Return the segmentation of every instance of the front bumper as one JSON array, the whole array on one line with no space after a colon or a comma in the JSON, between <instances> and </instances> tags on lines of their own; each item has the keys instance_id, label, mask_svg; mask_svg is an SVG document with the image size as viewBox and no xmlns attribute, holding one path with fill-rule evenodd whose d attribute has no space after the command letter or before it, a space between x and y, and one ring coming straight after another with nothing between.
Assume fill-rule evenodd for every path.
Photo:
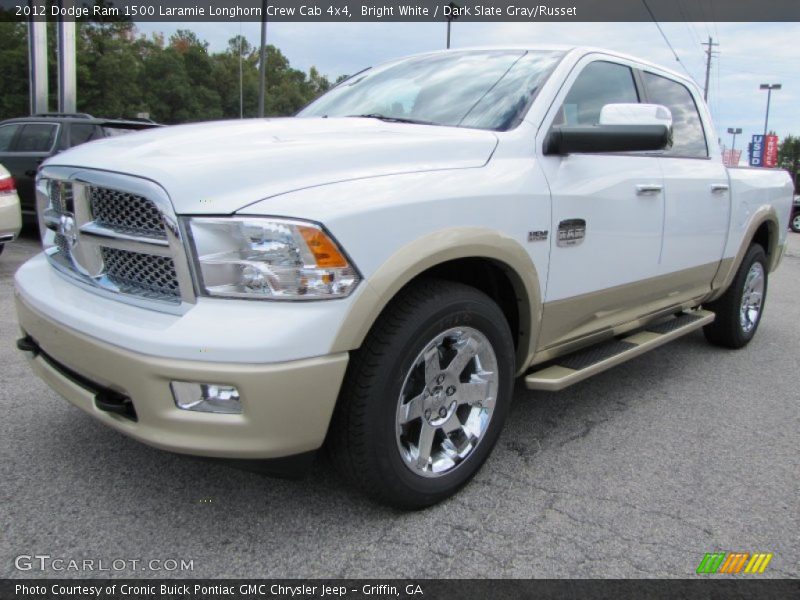
<instances>
[{"instance_id":1,"label":"front bumper","mask_svg":"<svg viewBox=\"0 0 800 600\"><path fill-rule=\"evenodd\" d=\"M107 425L146 444L165 450L203 456L249 459L286 457L319 449L324 440L348 361L347 352L311 358L268 364L227 363L157 357L130 351L70 329L38 312L17 293L16 299L19 322L23 335L34 341L38 352L27 352L33 370L56 391L72 403ZM201 413L177 409L169 387L172 380L228 384L239 388L243 412L237 415ZM133 405L137 420L98 408L98 389L129 398Z\"/></svg>"}]
</instances>

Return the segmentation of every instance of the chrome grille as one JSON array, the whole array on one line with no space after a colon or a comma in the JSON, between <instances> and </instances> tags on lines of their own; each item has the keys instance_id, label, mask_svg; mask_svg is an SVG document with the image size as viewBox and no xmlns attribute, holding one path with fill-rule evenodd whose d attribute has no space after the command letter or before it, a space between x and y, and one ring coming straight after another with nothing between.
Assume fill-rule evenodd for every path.
<instances>
[{"instance_id":1,"label":"chrome grille","mask_svg":"<svg viewBox=\"0 0 800 600\"><path fill-rule=\"evenodd\" d=\"M152 201L138 195L113 189L98 187L89 187L90 204L92 217L97 225L131 235L137 235L165 239L166 234L161 213Z\"/></svg>"},{"instance_id":2,"label":"chrome grille","mask_svg":"<svg viewBox=\"0 0 800 600\"><path fill-rule=\"evenodd\" d=\"M59 234L55 234L55 244L58 249L60 254L65 258L69 258L70 252L69 245L64 235Z\"/></svg>"},{"instance_id":3,"label":"chrome grille","mask_svg":"<svg viewBox=\"0 0 800 600\"><path fill-rule=\"evenodd\" d=\"M105 268L105 275L125 293L135 294L153 298L166 300L179 298L180 292L174 262L170 257L160 256L104 247L101 251Z\"/></svg>"},{"instance_id":4,"label":"chrome grille","mask_svg":"<svg viewBox=\"0 0 800 600\"><path fill-rule=\"evenodd\" d=\"M62 167L44 167L36 185L45 251L53 267L63 274L97 292L125 302L165 312L182 314L195 299L189 262L172 206L163 188L149 181L126 175Z\"/></svg>"}]
</instances>

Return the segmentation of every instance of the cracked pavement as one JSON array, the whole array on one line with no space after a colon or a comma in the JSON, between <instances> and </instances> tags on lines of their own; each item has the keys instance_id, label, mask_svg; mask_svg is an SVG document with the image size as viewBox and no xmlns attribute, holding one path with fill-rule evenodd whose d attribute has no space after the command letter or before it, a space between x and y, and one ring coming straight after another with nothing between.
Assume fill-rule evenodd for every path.
<instances>
[{"instance_id":1,"label":"cracked pavement","mask_svg":"<svg viewBox=\"0 0 800 600\"><path fill-rule=\"evenodd\" d=\"M429 578L692 577L705 552L717 551L773 552L765 577L800 577L800 514L798 502L800 417L797 382L800 330L800 234L790 234L790 249L780 269L771 276L765 315L755 340L743 351L727 351L709 346L699 331L559 393L533 393L518 384L508 422L493 455L471 484L455 497L424 512L403 513L377 506L345 487L328 465L320 461L304 481L285 481L151 449L97 423L59 397L30 373L14 343L18 333L13 305L12 272L39 248L33 236L8 246L0 259L0 495L3 534L0 540L0 577L93 576L92 572L16 571L13 562L20 553L79 559L192 559L193 572L111 571L102 576L172 577L386 577Z\"/></svg>"}]
</instances>

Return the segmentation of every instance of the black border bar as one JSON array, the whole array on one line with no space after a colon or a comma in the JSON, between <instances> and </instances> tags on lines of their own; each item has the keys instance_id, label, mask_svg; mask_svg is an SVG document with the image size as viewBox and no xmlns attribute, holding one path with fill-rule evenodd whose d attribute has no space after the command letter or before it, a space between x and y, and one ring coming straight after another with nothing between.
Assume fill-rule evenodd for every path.
<instances>
[{"instance_id":1,"label":"black border bar","mask_svg":"<svg viewBox=\"0 0 800 600\"><path fill-rule=\"evenodd\" d=\"M240 0L233 2L226 0L63 0L65 5L74 7L61 15L58 0L0 0L0 21L37 20L55 20L61 16L66 20L96 21L211 22L261 21L263 13L271 22L443 22L451 19L463 22L646 22L656 19L661 22L800 22L800 2L796 0L693 0L689 3L660 0L459 0L455 2L440 0ZM101 14L99 7L115 10L114 14ZM454 4L459 7L455 12L450 6Z\"/></svg>"},{"instance_id":2,"label":"black border bar","mask_svg":"<svg viewBox=\"0 0 800 600\"><path fill-rule=\"evenodd\" d=\"M535 599L539 600L586 599L616 600L625 598L672 599L723 599L756 598L767 600L800 597L800 580L763 579L747 576L727 579L698 576L692 579L648 580L414 580L354 580L202 579L78 579L60 580L36 579L0 580L0 597L4 600L85 600L91 598L99 600L252 600L282 599L303 600L319 599L378 600L415 599L434 600ZM140 593L124 593L135 587Z\"/></svg>"}]
</instances>

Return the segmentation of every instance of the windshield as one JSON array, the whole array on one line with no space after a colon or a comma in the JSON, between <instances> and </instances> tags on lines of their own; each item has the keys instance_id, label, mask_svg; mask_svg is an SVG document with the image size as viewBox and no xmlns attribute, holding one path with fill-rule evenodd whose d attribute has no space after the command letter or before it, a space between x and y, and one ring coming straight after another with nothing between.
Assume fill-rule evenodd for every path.
<instances>
[{"instance_id":1,"label":"windshield","mask_svg":"<svg viewBox=\"0 0 800 600\"><path fill-rule=\"evenodd\" d=\"M502 51L455 51L410 58L365 71L343 82L301 111L298 117L339 117L366 116L393 120L504 131L516 126L522 119L533 98L564 53L551 51Z\"/></svg>"}]
</instances>

